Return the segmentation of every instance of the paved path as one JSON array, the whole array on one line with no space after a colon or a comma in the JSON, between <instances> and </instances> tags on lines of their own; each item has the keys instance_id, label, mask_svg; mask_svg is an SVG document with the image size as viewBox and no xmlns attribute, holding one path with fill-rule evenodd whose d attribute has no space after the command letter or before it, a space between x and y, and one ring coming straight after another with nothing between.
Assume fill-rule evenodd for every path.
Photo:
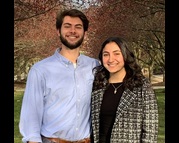
<instances>
[{"instance_id":1,"label":"paved path","mask_svg":"<svg viewBox=\"0 0 179 143\"><path fill-rule=\"evenodd\" d=\"M151 83L153 84L158 83L163 81L163 75L153 75L152 78ZM160 89L165 88L165 86L153 86L153 89ZM15 91L24 91L24 88L15 88Z\"/></svg>"},{"instance_id":2,"label":"paved path","mask_svg":"<svg viewBox=\"0 0 179 143\"><path fill-rule=\"evenodd\" d=\"M163 75L162 74L160 75L153 75L151 81L152 84L163 82ZM165 88L165 86L153 86L153 89L161 89Z\"/></svg>"},{"instance_id":3,"label":"paved path","mask_svg":"<svg viewBox=\"0 0 179 143\"><path fill-rule=\"evenodd\" d=\"M153 89L161 89L165 88L165 86L153 86ZM15 89L15 91L24 91L24 89L22 88L20 89Z\"/></svg>"},{"instance_id":4,"label":"paved path","mask_svg":"<svg viewBox=\"0 0 179 143\"><path fill-rule=\"evenodd\" d=\"M164 89L166 87L164 86L153 86L153 89Z\"/></svg>"},{"instance_id":5,"label":"paved path","mask_svg":"<svg viewBox=\"0 0 179 143\"><path fill-rule=\"evenodd\" d=\"M153 75L151 79L151 83L153 84L161 82L163 82L163 75L162 74L160 75Z\"/></svg>"}]
</instances>

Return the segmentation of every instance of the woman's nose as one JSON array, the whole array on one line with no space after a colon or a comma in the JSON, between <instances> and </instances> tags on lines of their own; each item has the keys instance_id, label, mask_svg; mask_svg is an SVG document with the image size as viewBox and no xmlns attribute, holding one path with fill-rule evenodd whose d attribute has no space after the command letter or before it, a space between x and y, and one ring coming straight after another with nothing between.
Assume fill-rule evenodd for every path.
<instances>
[{"instance_id":1,"label":"woman's nose","mask_svg":"<svg viewBox=\"0 0 179 143\"><path fill-rule=\"evenodd\" d=\"M109 62L112 62L114 59L113 55L110 55L109 58Z\"/></svg>"}]
</instances>

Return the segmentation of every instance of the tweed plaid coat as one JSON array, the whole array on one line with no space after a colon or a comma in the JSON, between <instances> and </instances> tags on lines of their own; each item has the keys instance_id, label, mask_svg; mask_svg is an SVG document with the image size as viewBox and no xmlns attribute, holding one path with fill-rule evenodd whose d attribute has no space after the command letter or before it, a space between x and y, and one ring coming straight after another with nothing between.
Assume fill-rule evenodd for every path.
<instances>
[{"instance_id":1,"label":"tweed plaid coat","mask_svg":"<svg viewBox=\"0 0 179 143\"><path fill-rule=\"evenodd\" d=\"M145 82L143 86L140 88L134 88L132 92L128 89L125 89L121 98L116 112L116 116L115 121L113 125L111 136L110 143L157 143L158 131L158 107L156 97L154 91L151 86L149 82ZM100 108L102 103L104 91L106 89L98 89L100 90L93 91L92 94L92 102L91 100L92 107L91 105L92 124L94 143L99 143L99 120Z\"/></svg>"}]
</instances>

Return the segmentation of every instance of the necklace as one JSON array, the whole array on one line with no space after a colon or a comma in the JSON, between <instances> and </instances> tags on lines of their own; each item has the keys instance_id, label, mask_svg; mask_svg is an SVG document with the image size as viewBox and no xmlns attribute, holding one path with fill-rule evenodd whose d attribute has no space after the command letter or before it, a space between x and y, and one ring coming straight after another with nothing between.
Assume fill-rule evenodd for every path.
<instances>
[{"instance_id":1,"label":"necklace","mask_svg":"<svg viewBox=\"0 0 179 143\"><path fill-rule=\"evenodd\" d=\"M113 86L114 90L114 94L118 93L117 92L117 89L123 85L121 84L117 87L114 86L112 82L111 84Z\"/></svg>"}]
</instances>

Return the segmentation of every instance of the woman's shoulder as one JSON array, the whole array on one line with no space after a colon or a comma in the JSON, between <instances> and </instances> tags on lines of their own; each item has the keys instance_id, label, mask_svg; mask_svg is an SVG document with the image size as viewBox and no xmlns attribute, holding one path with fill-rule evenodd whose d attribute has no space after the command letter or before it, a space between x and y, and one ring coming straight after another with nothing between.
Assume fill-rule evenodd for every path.
<instances>
[{"instance_id":1,"label":"woman's shoulder","mask_svg":"<svg viewBox=\"0 0 179 143\"><path fill-rule=\"evenodd\" d=\"M150 80L148 80L150 79L144 76L142 80L143 82L143 86L146 87L151 87L151 85L152 85Z\"/></svg>"}]
</instances>

